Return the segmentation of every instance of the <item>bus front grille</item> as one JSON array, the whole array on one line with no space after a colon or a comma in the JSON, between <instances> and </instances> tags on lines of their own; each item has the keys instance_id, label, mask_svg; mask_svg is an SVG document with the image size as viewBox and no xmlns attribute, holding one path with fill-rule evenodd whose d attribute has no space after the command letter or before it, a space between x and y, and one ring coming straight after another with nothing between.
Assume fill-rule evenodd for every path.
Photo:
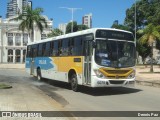
<instances>
[{"instance_id":1,"label":"bus front grille","mask_svg":"<svg viewBox=\"0 0 160 120\"><path fill-rule=\"evenodd\" d=\"M111 80L109 80L110 84L123 84L125 82L123 81Z\"/></svg>"},{"instance_id":2,"label":"bus front grille","mask_svg":"<svg viewBox=\"0 0 160 120\"><path fill-rule=\"evenodd\" d=\"M109 74L125 74L129 72L131 70L104 70Z\"/></svg>"},{"instance_id":3,"label":"bus front grille","mask_svg":"<svg viewBox=\"0 0 160 120\"><path fill-rule=\"evenodd\" d=\"M115 76L107 76L108 79L125 79L127 77L125 76L117 76L119 77Z\"/></svg>"},{"instance_id":4,"label":"bus front grille","mask_svg":"<svg viewBox=\"0 0 160 120\"><path fill-rule=\"evenodd\" d=\"M100 68L100 70L107 78L112 79L125 79L132 73L133 69L130 68L126 69L120 69L106 68Z\"/></svg>"}]
</instances>

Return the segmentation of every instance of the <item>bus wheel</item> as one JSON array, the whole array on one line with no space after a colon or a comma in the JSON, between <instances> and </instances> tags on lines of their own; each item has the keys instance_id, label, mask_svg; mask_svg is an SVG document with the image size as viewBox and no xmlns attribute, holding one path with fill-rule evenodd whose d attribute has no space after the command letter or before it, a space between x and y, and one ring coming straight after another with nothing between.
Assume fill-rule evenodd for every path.
<instances>
[{"instance_id":1,"label":"bus wheel","mask_svg":"<svg viewBox=\"0 0 160 120\"><path fill-rule=\"evenodd\" d=\"M40 81L42 80L41 74L41 70L39 69L37 69L37 80Z\"/></svg>"},{"instance_id":2,"label":"bus wheel","mask_svg":"<svg viewBox=\"0 0 160 120\"><path fill-rule=\"evenodd\" d=\"M71 87L73 91L77 92L78 90L78 83L76 74L73 74L71 78Z\"/></svg>"}]
</instances>

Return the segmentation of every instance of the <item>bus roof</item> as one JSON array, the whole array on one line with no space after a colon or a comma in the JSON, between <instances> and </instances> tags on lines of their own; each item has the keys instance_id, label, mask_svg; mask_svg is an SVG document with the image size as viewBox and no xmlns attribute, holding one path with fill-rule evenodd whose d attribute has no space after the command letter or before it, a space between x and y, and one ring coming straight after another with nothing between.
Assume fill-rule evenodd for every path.
<instances>
[{"instance_id":1,"label":"bus roof","mask_svg":"<svg viewBox=\"0 0 160 120\"><path fill-rule=\"evenodd\" d=\"M112 28L93 28L89 29L80 31L67 34L54 37L48 38L41 40L36 41L28 43L28 45L37 44L38 43L49 42L47 41L62 39L67 37L67 38L76 36L83 35L91 33L94 33L98 30L108 30L119 31L124 32L131 33L131 32L123 30Z\"/></svg>"}]
</instances>

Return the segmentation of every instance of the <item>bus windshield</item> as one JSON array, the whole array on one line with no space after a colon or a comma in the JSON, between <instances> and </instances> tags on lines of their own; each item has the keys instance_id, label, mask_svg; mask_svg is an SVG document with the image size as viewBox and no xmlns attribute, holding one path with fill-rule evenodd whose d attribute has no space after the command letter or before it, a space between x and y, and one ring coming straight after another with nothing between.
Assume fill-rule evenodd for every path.
<instances>
[{"instance_id":1,"label":"bus windshield","mask_svg":"<svg viewBox=\"0 0 160 120\"><path fill-rule=\"evenodd\" d=\"M123 41L109 40L103 40L97 39L96 41L95 58L95 62L99 65L108 67L119 68L131 67L135 66L136 57L135 52L135 44L132 42Z\"/></svg>"}]
</instances>

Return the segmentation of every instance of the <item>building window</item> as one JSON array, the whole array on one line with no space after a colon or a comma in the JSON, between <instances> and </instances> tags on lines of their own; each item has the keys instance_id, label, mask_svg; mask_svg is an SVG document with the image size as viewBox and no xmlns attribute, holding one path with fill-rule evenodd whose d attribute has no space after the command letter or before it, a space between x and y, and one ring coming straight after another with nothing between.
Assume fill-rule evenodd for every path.
<instances>
[{"instance_id":1,"label":"building window","mask_svg":"<svg viewBox=\"0 0 160 120\"><path fill-rule=\"evenodd\" d=\"M47 35L45 34L41 34L41 40L48 38L47 37Z\"/></svg>"},{"instance_id":2,"label":"building window","mask_svg":"<svg viewBox=\"0 0 160 120\"><path fill-rule=\"evenodd\" d=\"M13 63L13 51L14 50L10 49L8 51L8 61L9 63Z\"/></svg>"},{"instance_id":3,"label":"building window","mask_svg":"<svg viewBox=\"0 0 160 120\"><path fill-rule=\"evenodd\" d=\"M23 46L27 46L28 42L28 34L23 34Z\"/></svg>"},{"instance_id":4,"label":"building window","mask_svg":"<svg viewBox=\"0 0 160 120\"><path fill-rule=\"evenodd\" d=\"M17 33L15 37L15 44L16 46L20 46L21 44L21 34L19 33Z\"/></svg>"},{"instance_id":5,"label":"building window","mask_svg":"<svg viewBox=\"0 0 160 120\"><path fill-rule=\"evenodd\" d=\"M21 51L18 49L17 48L16 52L15 56L16 54L15 58L15 62L20 62L21 55Z\"/></svg>"},{"instance_id":6,"label":"building window","mask_svg":"<svg viewBox=\"0 0 160 120\"><path fill-rule=\"evenodd\" d=\"M13 33L8 33L8 46L13 46Z\"/></svg>"}]
</instances>

